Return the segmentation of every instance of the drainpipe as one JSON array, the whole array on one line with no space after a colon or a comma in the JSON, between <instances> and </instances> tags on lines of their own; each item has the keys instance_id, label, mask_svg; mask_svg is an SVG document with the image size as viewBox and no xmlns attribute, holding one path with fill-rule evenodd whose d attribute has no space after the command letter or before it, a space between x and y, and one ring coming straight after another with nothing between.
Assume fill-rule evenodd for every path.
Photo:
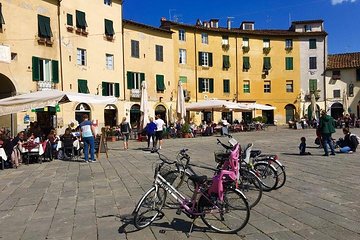
<instances>
[{"instance_id":1,"label":"drainpipe","mask_svg":"<svg viewBox=\"0 0 360 240\"><path fill-rule=\"evenodd\" d=\"M123 6L121 5L121 18L122 32L121 30L122 34L122 55L123 65L122 63L123 71L123 99L125 102L126 98L126 89L125 72L125 65L124 42L124 24L122 20L123 20ZM121 3L122 5L123 1L121 1Z\"/></svg>"},{"instance_id":2,"label":"drainpipe","mask_svg":"<svg viewBox=\"0 0 360 240\"><path fill-rule=\"evenodd\" d=\"M239 101L238 96L238 38L237 36L235 37L236 43L236 61L235 59L236 63L236 79L235 77L236 83L236 90L235 95L236 93L236 102L238 102Z\"/></svg>"},{"instance_id":3,"label":"drainpipe","mask_svg":"<svg viewBox=\"0 0 360 240\"><path fill-rule=\"evenodd\" d=\"M59 45L59 51L60 57L59 61L60 65L60 74L61 88L62 92L64 89L63 72L62 55L62 50L61 33L60 16L61 0L59 0L57 8L58 7L57 11L58 17L58 27Z\"/></svg>"},{"instance_id":4,"label":"drainpipe","mask_svg":"<svg viewBox=\"0 0 360 240\"><path fill-rule=\"evenodd\" d=\"M194 49L195 53L194 58L195 61L194 61L195 82L195 88L196 102L198 102L198 82L197 75L198 77L197 72L197 55L198 57L196 50L197 52L196 36L196 30L194 30Z\"/></svg>"},{"instance_id":5,"label":"drainpipe","mask_svg":"<svg viewBox=\"0 0 360 240\"><path fill-rule=\"evenodd\" d=\"M327 97L326 84L326 69L327 63L326 58L327 60L326 51L327 53L326 48L326 35L324 38L324 43L323 64L324 64L323 71L323 79L324 93L324 97L325 111L327 111L327 102L326 95Z\"/></svg>"}]
</instances>

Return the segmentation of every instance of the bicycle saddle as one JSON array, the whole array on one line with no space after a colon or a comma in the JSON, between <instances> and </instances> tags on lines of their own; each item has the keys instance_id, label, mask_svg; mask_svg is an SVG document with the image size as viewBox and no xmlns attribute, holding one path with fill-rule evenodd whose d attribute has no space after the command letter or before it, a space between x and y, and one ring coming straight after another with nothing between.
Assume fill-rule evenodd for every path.
<instances>
[{"instance_id":1,"label":"bicycle saddle","mask_svg":"<svg viewBox=\"0 0 360 240\"><path fill-rule=\"evenodd\" d=\"M195 182L195 183L202 184L206 182L207 180L207 176L205 175L200 176L196 175L192 175L188 178L191 180Z\"/></svg>"}]
</instances>

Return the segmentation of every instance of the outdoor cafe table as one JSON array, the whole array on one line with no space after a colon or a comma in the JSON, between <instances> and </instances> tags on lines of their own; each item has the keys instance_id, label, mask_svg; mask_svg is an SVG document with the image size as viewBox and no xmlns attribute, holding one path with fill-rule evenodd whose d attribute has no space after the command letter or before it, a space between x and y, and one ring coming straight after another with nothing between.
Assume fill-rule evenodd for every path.
<instances>
[{"instance_id":1,"label":"outdoor cafe table","mask_svg":"<svg viewBox=\"0 0 360 240\"><path fill-rule=\"evenodd\" d=\"M1 162L1 168L3 171L4 167L4 163L7 159L7 156L5 151L4 148L0 148L0 158L2 159Z\"/></svg>"},{"instance_id":2,"label":"outdoor cafe table","mask_svg":"<svg viewBox=\"0 0 360 240\"><path fill-rule=\"evenodd\" d=\"M26 158L27 162L27 164L29 164L30 158L30 156L35 156L39 157L44 154L44 150L42 144L42 143L32 145L30 148L27 144L28 143L24 143L20 149L22 155Z\"/></svg>"}]
</instances>

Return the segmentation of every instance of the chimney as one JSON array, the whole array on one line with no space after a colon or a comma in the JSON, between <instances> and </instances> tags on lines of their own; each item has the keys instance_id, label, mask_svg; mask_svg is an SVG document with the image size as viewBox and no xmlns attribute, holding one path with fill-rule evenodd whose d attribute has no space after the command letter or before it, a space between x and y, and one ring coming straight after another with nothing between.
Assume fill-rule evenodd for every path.
<instances>
[{"instance_id":1,"label":"chimney","mask_svg":"<svg viewBox=\"0 0 360 240\"><path fill-rule=\"evenodd\" d=\"M227 29L230 30L231 28L231 20L229 17L227 20Z\"/></svg>"}]
</instances>

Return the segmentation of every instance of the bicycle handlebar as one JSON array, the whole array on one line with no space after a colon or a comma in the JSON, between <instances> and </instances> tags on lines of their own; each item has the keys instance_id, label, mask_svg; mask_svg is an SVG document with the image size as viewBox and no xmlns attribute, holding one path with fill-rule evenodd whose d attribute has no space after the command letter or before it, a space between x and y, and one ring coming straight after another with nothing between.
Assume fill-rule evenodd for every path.
<instances>
[{"instance_id":1,"label":"bicycle handlebar","mask_svg":"<svg viewBox=\"0 0 360 240\"><path fill-rule=\"evenodd\" d=\"M221 145L223 147L228 150L231 150L232 148L232 146L227 145L223 143L218 139L217 138L217 143Z\"/></svg>"},{"instance_id":2,"label":"bicycle handlebar","mask_svg":"<svg viewBox=\"0 0 360 240\"><path fill-rule=\"evenodd\" d=\"M177 161L172 160L168 159L165 155L161 154L158 150L154 150L154 153L157 153L160 160L165 163L170 164L175 164Z\"/></svg>"}]
</instances>

